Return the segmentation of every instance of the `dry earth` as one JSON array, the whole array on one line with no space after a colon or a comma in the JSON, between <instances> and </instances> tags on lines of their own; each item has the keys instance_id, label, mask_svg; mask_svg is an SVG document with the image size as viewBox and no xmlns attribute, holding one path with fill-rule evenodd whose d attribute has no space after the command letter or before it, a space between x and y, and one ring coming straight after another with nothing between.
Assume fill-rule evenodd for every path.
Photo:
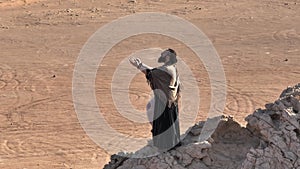
<instances>
[{"instance_id":1,"label":"dry earth","mask_svg":"<svg viewBox=\"0 0 300 169\"><path fill-rule=\"evenodd\" d=\"M300 49L300 0L278 0L230 1L162 0L139 0L135 3L130 3L126 0L105 1L89 0L85 1L73 0L0 0L0 98L1 102L0 111L0 168L6 169L41 168L102 168L109 159L109 154L102 148L96 145L85 133L79 123L73 106L72 95L72 81L73 69L80 50L89 37L99 28L109 22L120 17L139 12L154 11L164 12L182 17L196 25L209 37L219 54L225 69L228 90L225 114L234 116L239 122L245 124L244 118L256 109L278 98L278 92L289 85L298 83L300 75L299 59ZM189 66L197 79L201 95L201 104L197 120L204 119L209 108L210 88L208 76L202 63L196 59L196 55L183 44L170 38L154 35L141 35L124 40L113 48L103 60L103 65L99 68L96 81L98 105L108 121L119 131L134 136L142 136L149 135L150 125L138 125L124 119L118 114L113 105L109 89L113 72L120 61L128 56L134 51L151 47L174 48ZM143 110L148 98L149 89L141 74L136 77L131 85L130 95L133 102L138 109Z\"/></svg>"}]
</instances>

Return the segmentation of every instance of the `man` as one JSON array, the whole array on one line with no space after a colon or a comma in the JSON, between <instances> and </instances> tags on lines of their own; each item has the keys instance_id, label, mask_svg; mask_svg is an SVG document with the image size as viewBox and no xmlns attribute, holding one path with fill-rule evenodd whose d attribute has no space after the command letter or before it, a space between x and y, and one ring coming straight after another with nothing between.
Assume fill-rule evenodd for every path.
<instances>
[{"instance_id":1,"label":"man","mask_svg":"<svg viewBox=\"0 0 300 169\"><path fill-rule=\"evenodd\" d=\"M152 99L147 103L146 108L147 113L146 111L146 113L149 121L152 127L153 124L152 122L153 122L154 111L154 107L155 103L154 102L154 98L150 98Z\"/></svg>"},{"instance_id":2,"label":"man","mask_svg":"<svg viewBox=\"0 0 300 169\"><path fill-rule=\"evenodd\" d=\"M178 108L178 100L180 96L180 84L176 66L177 61L176 56L176 52L172 49L167 49L161 53L161 55L157 61L164 64L161 66L156 68L152 68L141 62L140 58L133 58L129 59L130 63L137 68L146 75L147 81L154 93L154 110L152 126L152 130L153 144L158 148L163 151L167 151L175 146L180 144L180 133L179 129Z\"/></svg>"}]
</instances>

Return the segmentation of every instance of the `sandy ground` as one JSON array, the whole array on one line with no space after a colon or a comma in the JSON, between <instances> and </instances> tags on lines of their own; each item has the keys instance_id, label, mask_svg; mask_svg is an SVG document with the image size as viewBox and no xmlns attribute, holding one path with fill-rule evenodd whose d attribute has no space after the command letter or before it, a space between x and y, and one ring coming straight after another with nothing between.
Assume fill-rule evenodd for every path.
<instances>
[{"instance_id":1,"label":"sandy ground","mask_svg":"<svg viewBox=\"0 0 300 169\"><path fill-rule=\"evenodd\" d=\"M163 0L139 0L135 3L130 3L126 0L117 0L108 2L93 0L82 1L76 0L0 0L0 102L0 168L6 169L41 168L102 168L109 158L109 154L102 148L96 145L85 133L79 123L73 106L72 95L72 78L74 66L80 50L89 37L99 28L114 19L137 12L156 11L164 12L182 17L196 25L207 35L214 45L220 56L226 73L228 91L225 114L233 115L239 122L244 123L244 118L258 108L263 106L267 102L271 102L278 98L278 93L288 85L293 85L299 82L300 72L300 0L282 0L229 1ZM96 81L96 94L98 103L108 122L119 131L134 136L148 136L150 128L149 124L139 125L122 118L117 112L113 105L109 89L113 73L119 62L134 51L151 47L174 48L190 67L197 79L201 94L201 104L198 119L205 119L209 107L210 89L209 78L203 65L189 49L181 43L169 38L155 35L140 35L121 42L110 51L103 61L104 66L99 68ZM141 74L139 74L131 85L131 93L130 97L136 108L143 110L148 98L144 95L150 91Z\"/></svg>"}]
</instances>

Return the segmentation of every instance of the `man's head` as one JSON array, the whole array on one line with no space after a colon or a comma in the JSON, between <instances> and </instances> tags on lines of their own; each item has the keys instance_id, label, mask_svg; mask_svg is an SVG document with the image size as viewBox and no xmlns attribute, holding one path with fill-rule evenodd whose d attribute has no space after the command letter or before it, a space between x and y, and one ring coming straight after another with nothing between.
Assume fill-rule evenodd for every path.
<instances>
[{"instance_id":1,"label":"man's head","mask_svg":"<svg viewBox=\"0 0 300 169\"><path fill-rule=\"evenodd\" d=\"M171 50L170 48L166 50L161 53L161 55L158 60L159 63L172 64L178 63L177 62L176 53L172 48Z\"/></svg>"}]
</instances>

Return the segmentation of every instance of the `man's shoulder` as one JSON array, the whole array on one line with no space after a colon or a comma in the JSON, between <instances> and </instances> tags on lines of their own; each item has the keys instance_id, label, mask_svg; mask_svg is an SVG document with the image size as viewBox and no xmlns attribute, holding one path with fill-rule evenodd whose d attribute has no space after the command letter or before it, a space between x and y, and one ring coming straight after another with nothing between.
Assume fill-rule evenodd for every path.
<instances>
[{"instance_id":1,"label":"man's shoulder","mask_svg":"<svg viewBox=\"0 0 300 169\"><path fill-rule=\"evenodd\" d=\"M166 66L162 66L164 67L163 70L167 73L173 77L176 77L176 66L174 65L168 65Z\"/></svg>"},{"instance_id":2,"label":"man's shoulder","mask_svg":"<svg viewBox=\"0 0 300 169\"><path fill-rule=\"evenodd\" d=\"M149 70L149 74L150 73L155 76L165 76L163 77L168 76L170 76L169 70L165 67L163 66L159 66L161 67L152 68L154 69Z\"/></svg>"},{"instance_id":3,"label":"man's shoulder","mask_svg":"<svg viewBox=\"0 0 300 169\"><path fill-rule=\"evenodd\" d=\"M167 72L172 71L176 70L176 65L163 65L156 68L157 69L165 71L169 71Z\"/></svg>"}]
</instances>

